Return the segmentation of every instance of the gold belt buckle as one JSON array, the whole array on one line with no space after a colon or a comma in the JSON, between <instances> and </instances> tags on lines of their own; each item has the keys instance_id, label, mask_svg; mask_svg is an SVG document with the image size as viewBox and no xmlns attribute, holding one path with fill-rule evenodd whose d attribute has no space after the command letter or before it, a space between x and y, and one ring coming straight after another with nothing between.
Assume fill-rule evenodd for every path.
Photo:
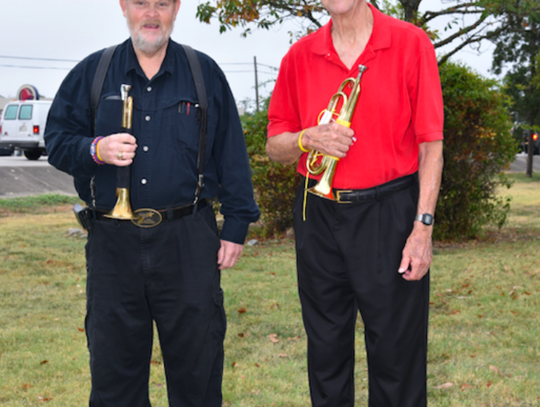
<instances>
[{"instance_id":1,"label":"gold belt buckle","mask_svg":"<svg viewBox=\"0 0 540 407\"><path fill-rule=\"evenodd\" d=\"M137 218L131 220L132 223L139 227L144 228L152 228L158 225L162 222L162 217L161 213L156 210L149 208L141 208L133 212L137 215Z\"/></svg>"},{"instance_id":2,"label":"gold belt buckle","mask_svg":"<svg viewBox=\"0 0 540 407\"><path fill-rule=\"evenodd\" d=\"M341 198L341 194L343 193L347 193L354 192L351 190L337 190L336 193L336 201L339 203L346 204L350 204L353 202L349 201L342 201Z\"/></svg>"}]
</instances>

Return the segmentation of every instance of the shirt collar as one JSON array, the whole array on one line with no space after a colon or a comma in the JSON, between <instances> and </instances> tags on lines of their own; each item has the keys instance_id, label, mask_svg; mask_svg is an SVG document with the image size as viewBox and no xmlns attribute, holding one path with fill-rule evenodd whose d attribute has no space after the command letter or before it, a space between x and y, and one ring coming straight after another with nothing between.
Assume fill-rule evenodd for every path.
<instances>
[{"instance_id":1,"label":"shirt collar","mask_svg":"<svg viewBox=\"0 0 540 407\"><path fill-rule=\"evenodd\" d=\"M367 4L371 9L374 21L373 30L367 46L366 48L376 51L380 49L389 48L391 45L391 36L389 28L389 21L390 17L385 15L369 3ZM312 51L317 54L323 55L336 53L333 43L331 35L332 19L329 22L319 29L319 33L322 37L323 41L315 41L312 47Z\"/></svg>"},{"instance_id":2,"label":"shirt collar","mask_svg":"<svg viewBox=\"0 0 540 407\"><path fill-rule=\"evenodd\" d=\"M126 76L130 71L135 71L140 75L144 77L144 74L136 56L131 38L126 41L127 55L125 69ZM166 54L159 71L156 77L166 72L170 75L173 75L175 70L175 65L172 57L170 53L172 39L169 39Z\"/></svg>"}]
</instances>

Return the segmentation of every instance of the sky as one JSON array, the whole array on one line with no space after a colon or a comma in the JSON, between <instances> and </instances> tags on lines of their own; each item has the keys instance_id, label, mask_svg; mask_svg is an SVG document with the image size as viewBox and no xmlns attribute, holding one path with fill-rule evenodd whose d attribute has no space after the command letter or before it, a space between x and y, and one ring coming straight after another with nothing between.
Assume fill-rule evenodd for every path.
<instances>
[{"instance_id":1,"label":"sky","mask_svg":"<svg viewBox=\"0 0 540 407\"><path fill-rule=\"evenodd\" d=\"M0 0L0 96L12 98L23 84L34 85L42 96L52 98L69 70L90 53L124 41L129 34L118 0ZM199 0L183 0L172 36L173 40L190 45L194 48L209 55L219 64L226 75L237 102L255 98L255 78L254 57L257 62L257 73L260 97L265 96L271 92L280 62L290 46L290 31L300 30L299 23L291 22L282 27L269 30L255 30L246 38L242 37L240 27L220 35L218 23L206 24L199 22L195 15ZM491 77L489 70L491 62L490 47L486 44L484 53L480 55L470 49L460 52L454 60L460 60L484 76ZM422 0L421 9L438 9L446 0Z\"/></svg>"}]
</instances>

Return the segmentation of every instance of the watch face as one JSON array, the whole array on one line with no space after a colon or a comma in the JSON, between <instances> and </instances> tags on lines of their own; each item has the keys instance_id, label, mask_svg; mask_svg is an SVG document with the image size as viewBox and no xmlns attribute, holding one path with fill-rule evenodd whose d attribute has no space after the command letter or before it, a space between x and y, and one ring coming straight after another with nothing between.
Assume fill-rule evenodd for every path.
<instances>
[{"instance_id":1,"label":"watch face","mask_svg":"<svg viewBox=\"0 0 540 407\"><path fill-rule=\"evenodd\" d=\"M433 221L433 219L432 215L425 213L426 214L421 214L417 215L416 220L421 222L427 226L432 225Z\"/></svg>"},{"instance_id":2,"label":"watch face","mask_svg":"<svg viewBox=\"0 0 540 407\"><path fill-rule=\"evenodd\" d=\"M422 217L422 223L424 223L426 225L431 225L433 220L432 216L429 214L423 214Z\"/></svg>"}]
</instances>

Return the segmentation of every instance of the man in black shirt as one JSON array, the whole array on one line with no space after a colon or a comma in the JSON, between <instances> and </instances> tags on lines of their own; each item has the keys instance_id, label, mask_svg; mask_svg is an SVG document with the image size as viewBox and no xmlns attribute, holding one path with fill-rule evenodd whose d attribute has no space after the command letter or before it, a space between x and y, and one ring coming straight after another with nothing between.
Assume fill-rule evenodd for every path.
<instances>
[{"instance_id":1,"label":"man in black shirt","mask_svg":"<svg viewBox=\"0 0 540 407\"><path fill-rule=\"evenodd\" d=\"M170 39L180 0L120 0L132 37L118 46L108 69L93 126L90 99L92 83L102 51L90 55L70 72L59 89L50 111L45 138L51 164L73 176L77 191L90 209L91 228L86 248L87 270L87 309L86 324L92 379L91 406L138 407L149 406L148 383L154 321L158 329L171 406L221 406L221 385L223 365L223 342L226 325L219 271L233 266L241 255L249 223L258 220L259 211L253 197L247 152L234 100L223 73L212 59L198 52L208 100L207 139L204 155L204 186L198 203L194 204L198 177L198 157L201 114L196 88L184 49ZM135 221L110 219L105 216L116 204L116 170L130 165L131 177L129 192L133 212L147 207L159 212L157 225L144 229ZM130 86L129 95L133 97L132 135L122 129L122 103L119 90L124 83ZM218 236L214 211L206 200L216 196L220 200L224 223Z\"/></svg>"}]
</instances>

